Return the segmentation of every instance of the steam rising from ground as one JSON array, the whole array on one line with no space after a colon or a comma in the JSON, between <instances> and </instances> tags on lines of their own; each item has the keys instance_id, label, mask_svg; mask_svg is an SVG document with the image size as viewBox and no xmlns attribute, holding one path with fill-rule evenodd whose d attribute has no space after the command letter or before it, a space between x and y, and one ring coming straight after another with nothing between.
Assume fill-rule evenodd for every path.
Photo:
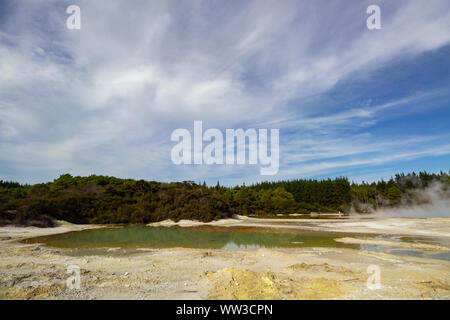
<instances>
[{"instance_id":1,"label":"steam rising from ground","mask_svg":"<svg viewBox=\"0 0 450 320\"><path fill-rule=\"evenodd\" d=\"M412 205L403 205L398 208L382 208L372 213L371 216L388 217L400 217L423 218L437 217L450 218L450 189L442 183L436 182L429 187L423 190L414 191L413 195L416 199L420 199L420 204Z\"/></svg>"}]
</instances>

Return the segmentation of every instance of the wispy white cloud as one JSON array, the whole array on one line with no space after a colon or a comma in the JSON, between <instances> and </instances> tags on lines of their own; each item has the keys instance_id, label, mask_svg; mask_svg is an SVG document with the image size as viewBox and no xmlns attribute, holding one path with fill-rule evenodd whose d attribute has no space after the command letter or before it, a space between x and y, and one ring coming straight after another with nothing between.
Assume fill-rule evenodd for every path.
<instances>
[{"instance_id":1,"label":"wispy white cloud","mask_svg":"<svg viewBox=\"0 0 450 320\"><path fill-rule=\"evenodd\" d=\"M333 161L322 161L291 168L283 172L285 178L298 175L305 176L311 176L329 172L336 169L340 169L348 167L355 167L377 165L399 161L415 159L419 157L445 155L450 154L450 144L441 146L423 149L419 151L401 152L378 156Z\"/></svg>"},{"instance_id":2,"label":"wispy white cloud","mask_svg":"<svg viewBox=\"0 0 450 320\"><path fill-rule=\"evenodd\" d=\"M341 110L329 110L324 106L308 104L311 98L323 96L340 82L352 77L363 79L370 78L372 72L403 57L411 57L444 47L450 43L450 13L447 0L382 2L384 27L377 33L365 29L366 4L320 1L248 1L244 2L212 1L105 1L77 1L82 10L82 30L72 31L65 29L65 7L58 1L16 2L0 26L0 163L0 174L9 175L12 168L19 179L27 180L27 176L50 178L64 171L80 174L99 173L155 179L228 179L233 182L259 180L257 167L174 167L170 161L170 132L177 127L190 128L196 119L202 120L207 127L228 128L262 126L285 128L281 175L310 175L341 167L368 165L438 153L434 140L402 133L403 149L398 151L399 141L390 141L363 131L379 121L381 112L418 102L428 93L390 99L377 105L343 106ZM295 166L298 161L320 161L307 165ZM340 161L322 161L337 157L348 157ZM376 154L371 161L363 157L369 153ZM351 132L355 126L362 128L362 132Z\"/></svg>"}]
</instances>

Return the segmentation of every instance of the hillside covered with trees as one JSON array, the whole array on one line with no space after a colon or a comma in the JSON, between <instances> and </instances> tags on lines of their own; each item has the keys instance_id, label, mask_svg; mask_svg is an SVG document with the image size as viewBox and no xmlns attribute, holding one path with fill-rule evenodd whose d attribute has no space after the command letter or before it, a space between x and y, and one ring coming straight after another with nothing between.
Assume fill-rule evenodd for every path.
<instances>
[{"instance_id":1,"label":"hillside covered with trees","mask_svg":"<svg viewBox=\"0 0 450 320\"><path fill-rule=\"evenodd\" d=\"M92 175L88 177L74 177L67 173L52 182L25 186L15 182L7 182L0 180L0 225L13 224L20 225L51 226L55 225L55 220L64 220L74 223L145 223L171 219L176 221L182 219L193 219L207 222L237 214L251 216L273 216L279 214L322 212L350 212L369 213L381 208L420 204L428 201L420 192L437 183L445 190L450 190L450 178L448 173L430 174L425 172L406 174L399 174L388 181L381 181L370 183L351 183L345 177L323 180L298 180L260 183L249 186L223 187L218 184L214 187L198 184L191 181L167 183Z\"/></svg>"}]
</instances>

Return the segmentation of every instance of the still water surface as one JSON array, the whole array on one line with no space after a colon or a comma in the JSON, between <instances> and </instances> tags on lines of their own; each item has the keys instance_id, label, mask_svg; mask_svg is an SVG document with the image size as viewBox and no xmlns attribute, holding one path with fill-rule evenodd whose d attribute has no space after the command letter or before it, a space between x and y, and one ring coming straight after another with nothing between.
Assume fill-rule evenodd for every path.
<instances>
[{"instance_id":1,"label":"still water surface","mask_svg":"<svg viewBox=\"0 0 450 320\"><path fill-rule=\"evenodd\" d=\"M366 235L346 233L315 232L248 227L193 227L189 228L167 227L128 226L120 228L111 228L87 230L34 238L25 240L28 243L42 243L54 247L77 249L114 248L130 249L143 248L169 248L176 247L221 249L232 250L262 248L326 247L339 248L350 248L362 250L386 252L392 254L426 257L446 260L450 260L450 251L444 252L427 252L420 250L412 250L378 245L356 244L348 244L335 241L336 238L347 237L354 237L361 238L368 237L400 242L421 242L438 244L438 240L409 237L400 237L381 235Z\"/></svg>"},{"instance_id":2,"label":"still water surface","mask_svg":"<svg viewBox=\"0 0 450 320\"><path fill-rule=\"evenodd\" d=\"M270 248L293 247L322 247L326 246L354 248L359 246L351 244L342 244L333 240L338 236L334 233L310 232L287 232L257 228L244 228L196 227L188 228L136 226L132 227L95 229L34 238L26 241L35 243L41 242L51 246L60 247L135 247L159 248L180 247L196 248L229 249Z\"/></svg>"}]
</instances>

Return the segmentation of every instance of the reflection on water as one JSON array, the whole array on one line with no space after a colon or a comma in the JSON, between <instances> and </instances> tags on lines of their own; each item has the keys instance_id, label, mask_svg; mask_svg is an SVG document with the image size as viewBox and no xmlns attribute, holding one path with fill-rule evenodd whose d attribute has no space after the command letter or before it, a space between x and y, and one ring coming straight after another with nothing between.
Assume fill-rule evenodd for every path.
<instances>
[{"instance_id":1,"label":"reflection on water","mask_svg":"<svg viewBox=\"0 0 450 320\"><path fill-rule=\"evenodd\" d=\"M238 244L232 241L229 242L228 242L220 249L231 250L237 250L252 249L256 249L263 248L265 247L259 244Z\"/></svg>"},{"instance_id":2,"label":"reflection on water","mask_svg":"<svg viewBox=\"0 0 450 320\"><path fill-rule=\"evenodd\" d=\"M309 247L313 246L322 247L336 247L357 248L359 245L339 243L333 240L338 236L334 233L310 232L287 232L257 228L206 228L178 228L137 226L139 227L132 227L88 230L35 238L25 241L29 243L43 242L51 246L72 248L79 247L141 247L156 248L179 247L224 249L232 250L241 249L296 247Z\"/></svg>"},{"instance_id":3,"label":"reflection on water","mask_svg":"<svg viewBox=\"0 0 450 320\"><path fill-rule=\"evenodd\" d=\"M34 238L24 241L28 243L44 243L53 247L70 248L75 252L89 251L98 252L100 248L115 248L134 252L140 248L169 248L174 247L205 248L231 250L245 250L263 248L323 247L344 248L350 248L378 252L383 252L396 255L404 255L450 260L450 251L434 252L399 247L394 245L390 246L369 244L351 244L334 241L335 238L348 237L365 237L363 235L323 232L310 232L295 230L285 230L261 228L223 227L195 227L189 228L129 226L121 228L111 228L87 230ZM383 240L389 240L390 242L439 244L450 247L450 244L441 239L379 235L374 237Z\"/></svg>"}]
</instances>

